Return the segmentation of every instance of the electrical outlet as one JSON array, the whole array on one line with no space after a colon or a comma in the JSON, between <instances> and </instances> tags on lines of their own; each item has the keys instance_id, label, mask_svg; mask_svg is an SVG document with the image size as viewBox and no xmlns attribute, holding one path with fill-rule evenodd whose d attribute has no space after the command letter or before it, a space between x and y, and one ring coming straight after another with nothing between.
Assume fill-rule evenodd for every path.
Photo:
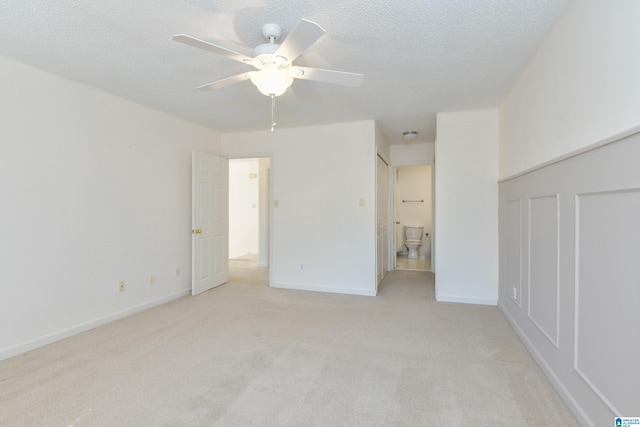
<instances>
[{"instance_id":1,"label":"electrical outlet","mask_svg":"<svg viewBox=\"0 0 640 427\"><path fill-rule=\"evenodd\" d=\"M119 292L124 292L126 290L126 286L124 281L120 281L119 284Z\"/></svg>"},{"instance_id":2,"label":"electrical outlet","mask_svg":"<svg viewBox=\"0 0 640 427\"><path fill-rule=\"evenodd\" d=\"M513 287L512 291L512 295L513 299L517 299L517 291L516 287Z\"/></svg>"},{"instance_id":3,"label":"electrical outlet","mask_svg":"<svg viewBox=\"0 0 640 427\"><path fill-rule=\"evenodd\" d=\"M150 285L155 285L155 275L151 274L153 275L150 275L149 282Z\"/></svg>"}]
</instances>

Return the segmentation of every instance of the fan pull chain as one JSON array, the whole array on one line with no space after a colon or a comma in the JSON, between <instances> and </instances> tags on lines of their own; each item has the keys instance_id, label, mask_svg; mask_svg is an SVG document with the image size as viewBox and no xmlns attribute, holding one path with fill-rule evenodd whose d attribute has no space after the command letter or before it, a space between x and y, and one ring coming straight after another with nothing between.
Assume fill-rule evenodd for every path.
<instances>
[{"instance_id":1,"label":"fan pull chain","mask_svg":"<svg viewBox=\"0 0 640 427\"><path fill-rule=\"evenodd\" d=\"M271 97L271 132L274 132L274 127L275 129L276 124L274 120L275 99L275 95L272 94Z\"/></svg>"}]
</instances>

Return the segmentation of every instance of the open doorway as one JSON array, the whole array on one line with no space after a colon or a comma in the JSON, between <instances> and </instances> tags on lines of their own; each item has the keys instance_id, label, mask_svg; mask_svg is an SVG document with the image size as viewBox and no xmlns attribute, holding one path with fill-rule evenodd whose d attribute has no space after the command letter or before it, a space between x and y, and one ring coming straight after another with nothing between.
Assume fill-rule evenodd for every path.
<instances>
[{"instance_id":1,"label":"open doorway","mask_svg":"<svg viewBox=\"0 0 640 427\"><path fill-rule=\"evenodd\" d=\"M410 166L396 167L394 171L395 217L395 269L404 270L432 271L432 251L433 207L433 169L431 165L422 165L418 166Z\"/></svg>"},{"instance_id":2,"label":"open doorway","mask_svg":"<svg viewBox=\"0 0 640 427\"><path fill-rule=\"evenodd\" d=\"M270 158L249 158L247 159L229 159L229 260L231 268L269 268L269 220Z\"/></svg>"}]
</instances>

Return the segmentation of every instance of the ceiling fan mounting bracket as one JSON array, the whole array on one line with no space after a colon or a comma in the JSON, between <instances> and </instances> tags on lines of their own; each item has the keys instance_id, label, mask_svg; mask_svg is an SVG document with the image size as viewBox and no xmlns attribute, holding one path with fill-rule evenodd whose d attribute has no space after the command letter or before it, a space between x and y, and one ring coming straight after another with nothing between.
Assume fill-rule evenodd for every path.
<instances>
[{"instance_id":1,"label":"ceiling fan mounting bracket","mask_svg":"<svg viewBox=\"0 0 640 427\"><path fill-rule=\"evenodd\" d=\"M272 42L272 43L276 41L280 38L282 34L282 30L280 26L276 24L270 23L264 25L262 29L262 33L264 37L267 41Z\"/></svg>"}]
</instances>

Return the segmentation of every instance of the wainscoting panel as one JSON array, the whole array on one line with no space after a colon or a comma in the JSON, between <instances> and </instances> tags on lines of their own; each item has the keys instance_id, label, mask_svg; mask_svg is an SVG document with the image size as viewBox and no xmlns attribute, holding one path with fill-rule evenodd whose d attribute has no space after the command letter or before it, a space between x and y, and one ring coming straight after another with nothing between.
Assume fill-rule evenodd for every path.
<instances>
[{"instance_id":1,"label":"wainscoting panel","mask_svg":"<svg viewBox=\"0 0 640 427\"><path fill-rule=\"evenodd\" d=\"M551 196L537 197L529 199L529 248L528 315L533 322L551 342L554 346L558 347L559 273L559 222L559 199L557 194Z\"/></svg>"},{"instance_id":2,"label":"wainscoting panel","mask_svg":"<svg viewBox=\"0 0 640 427\"><path fill-rule=\"evenodd\" d=\"M629 351L629 343L640 343L640 190L632 190L578 195L576 213L576 312L575 369L605 402L613 412L618 414L637 413L640 405L640 391L629 395L619 384L630 381L640 385L640 366L638 353ZM634 368L634 372L621 372L620 365Z\"/></svg>"},{"instance_id":3,"label":"wainscoting panel","mask_svg":"<svg viewBox=\"0 0 640 427\"><path fill-rule=\"evenodd\" d=\"M522 254L521 250L522 246L522 203L520 199L515 200L510 200L506 202L505 217L506 228L505 233L505 250L504 254L507 259L504 265L504 273L505 279L502 287L503 293L513 300L516 304L520 305L520 296L522 292Z\"/></svg>"},{"instance_id":4,"label":"wainscoting panel","mask_svg":"<svg viewBox=\"0 0 640 427\"><path fill-rule=\"evenodd\" d=\"M585 426L610 426L616 416L640 416L640 364L638 360L640 353L640 126L619 137L613 137L589 149L500 182L500 290L498 305L526 346L581 424ZM521 286L517 300L513 299L513 286Z\"/></svg>"}]
</instances>

